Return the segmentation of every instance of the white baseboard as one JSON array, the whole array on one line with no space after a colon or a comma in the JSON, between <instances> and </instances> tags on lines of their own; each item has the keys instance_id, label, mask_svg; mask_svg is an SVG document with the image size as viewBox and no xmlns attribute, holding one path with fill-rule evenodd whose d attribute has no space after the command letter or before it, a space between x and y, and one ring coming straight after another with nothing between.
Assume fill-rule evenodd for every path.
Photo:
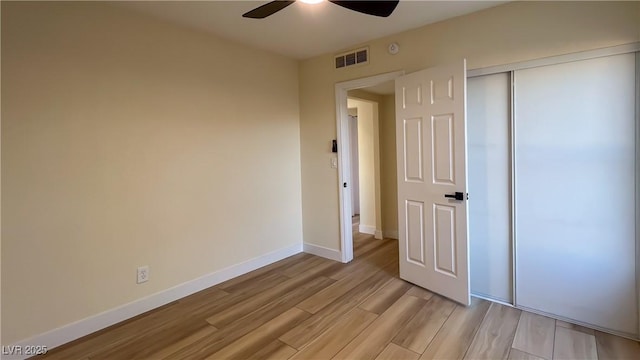
<instances>
[{"instance_id":1,"label":"white baseboard","mask_svg":"<svg viewBox=\"0 0 640 360\"><path fill-rule=\"evenodd\" d=\"M509 301L497 298L484 294L471 292L470 296L474 297L492 302L498 303L505 306L514 307L514 304L510 303Z\"/></svg>"},{"instance_id":2,"label":"white baseboard","mask_svg":"<svg viewBox=\"0 0 640 360\"><path fill-rule=\"evenodd\" d=\"M32 337L2 348L4 349L16 349L20 346L24 349L26 345L46 346L49 350L117 323L192 294L230 279L296 254L302 252L302 244L295 244L257 257L203 276L121 306ZM3 354L1 359L23 359L31 356L8 356Z\"/></svg>"},{"instance_id":3,"label":"white baseboard","mask_svg":"<svg viewBox=\"0 0 640 360\"><path fill-rule=\"evenodd\" d=\"M333 249L328 248L321 246L305 243L303 247L304 252L332 260L341 262L342 260L341 252Z\"/></svg>"},{"instance_id":4,"label":"white baseboard","mask_svg":"<svg viewBox=\"0 0 640 360\"><path fill-rule=\"evenodd\" d=\"M383 232L384 238L396 239L397 240L399 238L397 230L388 230L390 231L385 231Z\"/></svg>"},{"instance_id":5,"label":"white baseboard","mask_svg":"<svg viewBox=\"0 0 640 360\"><path fill-rule=\"evenodd\" d=\"M359 227L359 232L362 233L366 234L375 235L376 229L376 228L372 226L364 225L360 224Z\"/></svg>"},{"instance_id":6,"label":"white baseboard","mask_svg":"<svg viewBox=\"0 0 640 360\"><path fill-rule=\"evenodd\" d=\"M368 234L373 235L375 239L383 239L383 231L375 228L376 227L365 225L360 224L358 229L360 233Z\"/></svg>"}]
</instances>

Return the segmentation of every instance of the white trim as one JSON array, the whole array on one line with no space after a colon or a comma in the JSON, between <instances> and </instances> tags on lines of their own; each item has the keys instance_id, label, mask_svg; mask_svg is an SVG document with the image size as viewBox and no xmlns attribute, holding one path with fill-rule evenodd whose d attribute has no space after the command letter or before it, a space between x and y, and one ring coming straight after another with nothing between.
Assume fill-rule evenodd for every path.
<instances>
[{"instance_id":1,"label":"white trim","mask_svg":"<svg viewBox=\"0 0 640 360\"><path fill-rule=\"evenodd\" d=\"M604 48L573 53L562 55L542 58L526 61L514 63L474 69L468 70L467 77L473 77L525 69L542 66L558 64L607 56L629 53L640 51L640 42L633 43Z\"/></svg>"},{"instance_id":2,"label":"white trim","mask_svg":"<svg viewBox=\"0 0 640 360\"><path fill-rule=\"evenodd\" d=\"M635 338L634 335L620 332L616 332L609 329L603 328L590 324L581 322L576 320L537 310L522 306L513 305L513 304L487 296L475 293L471 293L471 296L477 298L485 300L491 302L514 308L522 311L526 311L531 313L536 314L563 321L573 324L582 326L618 336L630 339L636 341L640 340L640 338Z\"/></svg>"},{"instance_id":3,"label":"white trim","mask_svg":"<svg viewBox=\"0 0 640 360\"><path fill-rule=\"evenodd\" d=\"M578 325L610 334L630 339L635 341L639 341L640 337L637 337L633 334L615 331L595 325L560 316L542 311L518 305L513 307L517 309L529 312L535 314L545 316L550 318L567 322L573 324Z\"/></svg>"},{"instance_id":4,"label":"white trim","mask_svg":"<svg viewBox=\"0 0 640 360\"><path fill-rule=\"evenodd\" d=\"M350 262L353 258L353 245L351 203L351 188L349 185L351 179L349 175L350 171L349 126L348 120L347 99L347 91L377 85L395 79L400 76L404 75L404 71L397 71L369 77L337 83L335 85L336 120L337 138L339 148L338 155L338 172L340 235L340 258L343 263ZM346 182L347 187L343 187Z\"/></svg>"},{"instance_id":5,"label":"white trim","mask_svg":"<svg viewBox=\"0 0 640 360\"><path fill-rule=\"evenodd\" d=\"M375 235L376 231L376 229L375 227L361 224L359 226L359 232L362 233L371 235Z\"/></svg>"},{"instance_id":6,"label":"white trim","mask_svg":"<svg viewBox=\"0 0 640 360\"><path fill-rule=\"evenodd\" d=\"M636 65L636 95L635 93L636 105L635 115L636 117L636 143L635 141L636 153L635 163L636 177L635 181L636 185L635 197L636 195L636 278L636 288L638 307L639 326L638 329L638 337L640 340L640 51L635 53Z\"/></svg>"},{"instance_id":7,"label":"white trim","mask_svg":"<svg viewBox=\"0 0 640 360\"><path fill-rule=\"evenodd\" d=\"M398 230L384 230L383 233L384 238L393 239L398 240L399 238Z\"/></svg>"},{"instance_id":8,"label":"white trim","mask_svg":"<svg viewBox=\"0 0 640 360\"><path fill-rule=\"evenodd\" d=\"M360 224L358 227L358 231L365 234L374 235L375 240L376 239L383 239L383 231L378 229L377 229L373 226L364 225Z\"/></svg>"},{"instance_id":9,"label":"white trim","mask_svg":"<svg viewBox=\"0 0 640 360\"><path fill-rule=\"evenodd\" d=\"M137 300L89 317L63 326L18 342L8 346L24 346L28 345L45 346L49 350L138 315L164 305L220 283L296 254L302 252L302 244L294 244L214 272ZM11 357L15 359L22 359L26 357Z\"/></svg>"},{"instance_id":10,"label":"white trim","mask_svg":"<svg viewBox=\"0 0 640 360\"><path fill-rule=\"evenodd\" d=\"M303 244L303 251L310 254L333 260L340 262L342 261L341 253L339 251L321 246L307 243Z\"/></svg>"},{"instance_id":11,"label":"white trim","mask_svg":"<svg viewBox=\"0 0 640 360\"><path fill-rule=\"evenodd\" d=\"M488 295L480 294L472 292L471 291L471 296L477 298L485 300L503 305L510 307L514 307L514 305L504 300L494 298Z\"/></svg>"},{"instance_id":12,"label":"white trim","mask_svg":"<svg viewBox=\"0 0 640 360\"><path fill-rule=\"evenodd\" d=\"M352 221L351 194L350 187L346 186L351 182L350 173L350 146L347 101L347 89L341 88L336 83L336 104L337 140L339 148L338 153L338 175L340 234L340 252L342 263L349 263L353 258L353 242Z\"/></svg>"},{"instance_id":13,"label":"white trim","mask_svg":"<svg viewBox=\"0 0 640 360\"><path fill-rule=\"evenodd\" d=\"M517 209L516 202L516 155L515 138L516 140L515 123L516 85L515 71L510 71L509 74L510 83L509 104L509 161L510 173L509 171L510 180L510 231L511 245L512 287L512 304L517 306L517 252L516 229L517 222L516 213Z\"/></svg>"}]
</instances>

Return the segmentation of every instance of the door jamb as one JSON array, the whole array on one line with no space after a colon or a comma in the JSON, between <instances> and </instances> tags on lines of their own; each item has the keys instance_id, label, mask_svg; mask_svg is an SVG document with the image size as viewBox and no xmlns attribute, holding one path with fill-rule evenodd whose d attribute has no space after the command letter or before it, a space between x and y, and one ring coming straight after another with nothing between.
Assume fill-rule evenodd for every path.
<instances>
[{"instance_id":1,"label":"door jamb","mask_svg":"<svg viewBox=\"0 0 640 360\"><path fill-rule=\"evenodd\" d=\"M635 148L636 152L635 161L636 189L635 193L636 199L636 230L635 228L636 236L636 293L638 304L638 339L640 339L640 50L635 53L635 76L636 84L635 88L636 94L635 105L635 116L636 120L635 124L636 130Z\"/></svg>"},{"instance_id":2,"label":"door jamb","mask_svg":"<svg viewBox=\"0 0 640 360\"><path fill-rule=\"evenodd\" d=\"M351 206L350 165L350 148L348 114L347 103L348 91L377 85L398 78L406 73L402 70L368 77L364 78L341 82L335 84L336 124L338 148L338 177L339 199L340 237L340 255L342 263L347 263L353 260L353 244Z\"/></svg>"}]
</instances>

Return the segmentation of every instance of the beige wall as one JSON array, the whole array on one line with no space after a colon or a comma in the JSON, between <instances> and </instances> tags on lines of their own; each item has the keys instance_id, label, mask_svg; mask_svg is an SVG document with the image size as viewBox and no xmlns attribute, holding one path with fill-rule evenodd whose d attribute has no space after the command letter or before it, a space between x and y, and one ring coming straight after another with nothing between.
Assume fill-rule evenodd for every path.
<instances>
[{"instance_id":1,"label":"beige wall","mask_svg":"<svg viewBox=\"0 0 640 360\"><path fill-rule=\"evenodd\" d=\"M358 132L358 167L359 189L360 211L360 226L376 230L381 230L380 203L379 170L380 166L379 161L379 143L377 138L378 118L378 102L360 100L355 98L349 98L347 103L349 108L355 108L357 112Z\"/></svg>"},{"instance_id":2,"label":"beige wall","mask_svg":"<svg viewBox=\"0 0 640 360\"><path fill-rule=\"evenodd\" d=\"M381 174L380 178L381 194L381 207L382 227L384 231L384 237L390 237L397 238L398 226L397 180L396 138L395 121L395 95L382 95L379 110L380 153Z\"/></svg>"},{"instance_id":3,"label":"beige wall","mask_svg":"<svg viewBox=\"0 0 640 360\"><path fill-rule=\"evenodd\" d=\"M105 311L204 275L301 242L302 232L298 91L298 64L293 61L99 3L2 3L2 242L2 344L9 344ZM140 285L135 284L136 266L150 265L150 282Z\"/></svg>"},{"instance_id":4,"label":"beige wall","mask_svg":"<svg viewBox=\"0 0 640 360\"><path fill-rule=\"evenodd\" d=\"M332 66L332 53L302 61L300 67L300 100L304 235L304 242L339 250L339 217L337 172L324 166L331 155L326 146L327 141L336 137L335 104L334 85L338 82L399 70L410 72L464 57L468 60L468 68L478 68L640 41L640 2L513 2L479 12L445 21L366 43L370 48L370 61L368 65L336 70ZM394 41L400 45L400 53L394 56L387 53L387 45Z\"/></svg>"}]
</instances>

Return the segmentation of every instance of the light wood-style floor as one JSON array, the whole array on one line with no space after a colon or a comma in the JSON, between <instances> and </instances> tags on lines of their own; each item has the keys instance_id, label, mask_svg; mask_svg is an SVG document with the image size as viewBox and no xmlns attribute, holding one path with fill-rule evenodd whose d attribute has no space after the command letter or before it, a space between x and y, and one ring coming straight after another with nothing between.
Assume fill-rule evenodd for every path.
<instances>
[{"instance_id":1,"label":"light wood-style floor","mask_svg":"<svg viewBox=\"0 0 640 360\"><path fill-rule=\"evenodd\" d=\"M398 279L398 246L395 240L375 240L370 236L359 234L354 239L356 260L346 265L307 254L299 254L203 291L51 351L45 358L53 359L359 359L640 359L640 345L632 341L482 300L474 299L472 306L467 308Z\"/></svg>"}]
</instances>

